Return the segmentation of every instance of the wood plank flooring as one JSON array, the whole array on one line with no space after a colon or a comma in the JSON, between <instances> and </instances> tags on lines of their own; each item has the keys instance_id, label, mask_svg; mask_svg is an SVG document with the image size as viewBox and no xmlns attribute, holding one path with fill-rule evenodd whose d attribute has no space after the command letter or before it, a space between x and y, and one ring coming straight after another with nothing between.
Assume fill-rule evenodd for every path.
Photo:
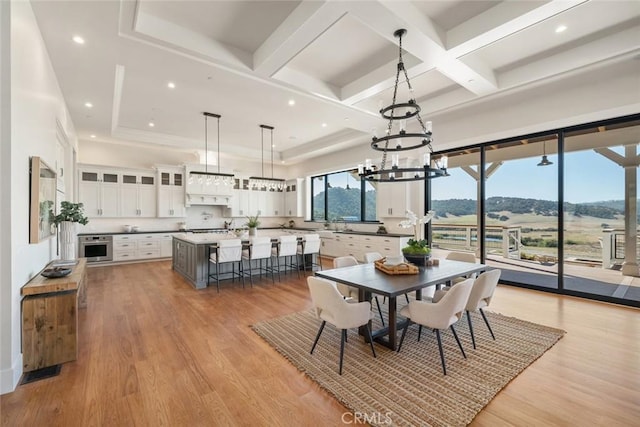
<instances>
[{"instance_id":1,"label":"wood plank flooring","mask_svg":"<svg viewBox=\"0 0 640 427\"><path fill-rule=\"evenodd\" d=\"M14 392L0 397L2 426L157 426L339 426L347 409L299 372L248 327L253 323L309 308L310 302L305 280L292 273L275 286L268 280L259 281L251 288L225 281L219 294L212 288L196 291L171 270L169 261L92 268L88 269L87 310L80 310L79 356L77 361L64 364L59 376L20 386ZM512 382L477 416L471 425L484 426L509 425L635 425L640 417L640 312L636 309L508 287L500 285L489 310L566 330L566 336Z\"/></svg>"}]
</instances>

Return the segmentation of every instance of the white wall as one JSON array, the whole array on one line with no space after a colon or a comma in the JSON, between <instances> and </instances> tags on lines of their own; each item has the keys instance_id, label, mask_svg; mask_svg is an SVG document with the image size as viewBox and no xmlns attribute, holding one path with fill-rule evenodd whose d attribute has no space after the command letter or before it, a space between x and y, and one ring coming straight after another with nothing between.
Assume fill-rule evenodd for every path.
<instances>
[{"instance_id":1,"label":"white wall","mask_svg":"<svg viewBox=\"0 0 640 427\"><path fill-rule=\"evenodd\" d=\"M21 343L20 288L34 276L52 259L56 257L56 240L52 239L36 244L29 244L29 158L37 155L50 165L56 164L56 122L60 123L72 147L76 145L75 131L71 121L54 72L29 2L10 2L10 31L11 39L9 52L11 73L11 83L10 110L11 114L10 143L10 165L2 168L3 181L8 176L11 180L9 194L4 200L10 200L10 253L1 259L10 258L10 278L8 286L3 280L2 319L2 332L3 340L1 349L2 359L0 386L3 393L13 390L22 372ZM3 297L6 293L10 294L8 301ZM6 333L11 337L5 342ZM3 45L2 53L7 52ZM8 309L10 314L3 314ZM6 28L3 21L2 29Z\"/></svg>"},{"instance_id":2,"label":"white wall","mask_svg":"<svg viewBox=\"0 0 640 427\"><path fill-rule=\"evenodd\" d=\"M2 202L0 206L0 393L10 391L16 382L12 368L13 364L12 349L12 318L11 251L11 204ZM10 142L11 130L10 89L10 15L11 3L2 1L0 5L0 200L11 200L11 146Z\"/></svg>"}]
</instances>

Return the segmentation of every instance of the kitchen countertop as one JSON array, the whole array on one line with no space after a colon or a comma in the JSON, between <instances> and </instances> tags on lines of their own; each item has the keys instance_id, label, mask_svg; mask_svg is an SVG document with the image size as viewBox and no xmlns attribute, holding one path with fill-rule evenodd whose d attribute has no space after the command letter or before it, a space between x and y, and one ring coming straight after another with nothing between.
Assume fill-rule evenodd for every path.
<instances>
[{"instance_id":1,"label":"kitchen countertop","mask_svg":"<svg viewBox=\"0 0 640 427\"><path fill-rule=\"evenodd\" d=\"M396 237L400 238L405 237L413 237L413 234L391 233L382 233L362 231L344 230L335 231L331 230L323 230L337 234L344 234L367 235L373 236L392 237Z\"/></svg>"},{"instance_id":2,"label":"kitchen countertop","mask_svg":"<svg viewBox=\"0 0 640 427\"><path fill-rule=\"evenodd\" d=\"M223 233L179 233L172 236L176 239L195 244L214 244L221 240L236 239L240 238L243 242L250 242L254 236L250 236L247 234L241 237L239 237L232 233L225 234ZM279 228L274 229L259 229L257 237L265 237L276 238L284 234L282 232Z\"/></svg>"},{"instance_id":3,"label":"kitchen countertop","mask_svg":"<svg viewBox=\"0 0 640 427\"><path fill-rule=\"evenodd\" d=\"M169 230L140 230L136 232L115 231L109 232L86 232L78 233L78 236L86 236L115 235L133 235L137 234L170 233L191 233L195 232L203 234L207 234L207 230L213 232L212 234L225 231L225 228L209 228L207 229L175 230L177 229ZM310 231L318 231L318 230L307 228L301 228L297 227L293 228L284 227L265 227L258 230L287 230ZM242 228L241 226L236 228Z\"/></svg>"}]
</instances>

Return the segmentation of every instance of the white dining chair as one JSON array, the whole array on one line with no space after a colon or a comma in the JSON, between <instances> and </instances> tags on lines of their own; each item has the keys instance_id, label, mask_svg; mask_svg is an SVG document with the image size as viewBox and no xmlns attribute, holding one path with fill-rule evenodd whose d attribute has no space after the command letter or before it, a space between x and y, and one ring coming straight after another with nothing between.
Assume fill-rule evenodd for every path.
<instances>
[{"instance_id":1,"label":"white dining chair","mask_svg":"<svg viewBox=\"0 0 640 427\"><path fill-rule=\"evenodd\" d=\"M322 321L310 352L313 353L327 321L341 331L341 340L339 366L339 374L342 375L343 361L345 343L347 340L347 330L352 328L365 327L373 356L376 357L372 336L368 323L371 318L371 306L370 302L349 303L345 300L337 289L335 282L312 276L308 276L307 281L313 304L316 317Z\"/></svg>"},{"instance_id":2,"label":"white dining chair","mask_svg":"<svg viewBox=\"0 0 640 427\"><path fill-rule=\"evenodd\" d=\"M359 292L357 288L340 283L337 283L337 288L340 293L346 298L351 298L355 300L355 301L359 301ZM341 268L345 267L358 265L358 262L355 257L351 256L344 256L340 257L333 258L333 268ZM380 304L377 296L373 295L380 317L383 327L385 324Z\"/></svg>"},{"instance_id":3,"label":"white dining chair","mask_svg":"<svg viewBox=\"0 0 640 427\"><path fill-rule=\"evenodd\" d=\"M454 324L461 318L473 286L474 279L468 279L455 285L436 303L424 301L413 301L401 309L400 315L406 317L407 321L404 328L397 351L400 352L408 327L413 323L419 324L418 340L420 340L422 325L435 330L444 375L446 375L446 364L441 339L440 331L445 329L450 328L452 332L464 358L467 359L461 342L454 328Z\"/></svg>"},{"instance_id":4,"label":"white dining chair","mask_svg":"<svg viewBox=\"0 0 640 427\"><path fill-rule=\"evenodd\" d=\"M494 333L484 312L483 309L489 305L492 299L501 274L501 269L494 269L480 274L475 280L465 308L470 333L474 350L476 345L472 321L470 314L473 311L479 311L493 339L496 339ZM448 288L436 291L432 301L436 302L442 299L446 293L450 292L451 288Z\"/></svg>"}]
</instances>

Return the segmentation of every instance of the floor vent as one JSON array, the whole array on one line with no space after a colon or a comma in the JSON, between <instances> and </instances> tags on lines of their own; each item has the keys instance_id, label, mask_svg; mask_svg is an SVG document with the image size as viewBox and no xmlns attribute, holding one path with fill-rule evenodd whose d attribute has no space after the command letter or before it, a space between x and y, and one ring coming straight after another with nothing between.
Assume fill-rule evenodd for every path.
<instances>
[{"instance_id":1,"label":"floor vent","mask_svg":"<svg viewBox=\"0 0 640 427\"><path fill-rule=\"evenodd\" d=\"M61 365L56 365L40 369L25 373L22 378L20 385L21 385L48 378L53 377L59 375L61 369Z\"/></svg>"}]
</instances>

